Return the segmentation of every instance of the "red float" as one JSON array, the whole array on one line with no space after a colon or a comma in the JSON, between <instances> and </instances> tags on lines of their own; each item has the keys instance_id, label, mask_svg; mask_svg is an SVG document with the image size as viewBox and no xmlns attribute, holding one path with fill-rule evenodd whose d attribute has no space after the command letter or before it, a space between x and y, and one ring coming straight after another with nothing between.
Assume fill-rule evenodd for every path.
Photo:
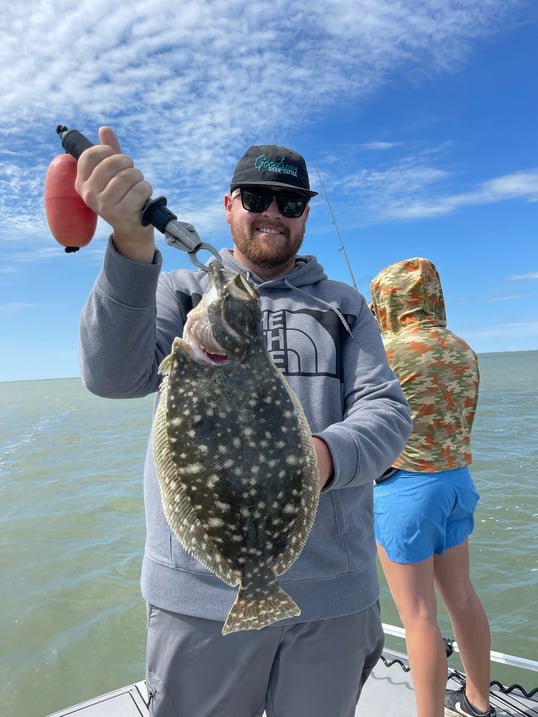
<instances>
[{"instance_id":1,"label":"red float","mask_svg":"<svg viewBox=\"0 0 538 717\"><path fill-rule=\"evenodd\" d=\"M58 243L65 247L66 252L74 252L89 243L93 237L97 223L97 214L85 204L75 189L75 182L77 167L77 159L66 153L55 157L51 162L47 171L45 183L45 205L47 221L52 234Z\"/></svg>"}]
</instances>

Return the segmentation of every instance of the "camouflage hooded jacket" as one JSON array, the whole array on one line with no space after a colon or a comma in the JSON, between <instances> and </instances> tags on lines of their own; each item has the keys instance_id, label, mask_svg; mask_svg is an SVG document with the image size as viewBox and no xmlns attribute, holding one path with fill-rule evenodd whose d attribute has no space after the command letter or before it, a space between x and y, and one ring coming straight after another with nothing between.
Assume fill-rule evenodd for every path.
<instances>
[{"instance_id":1,"label":"camouflage hooded jacket","mask_svg":"<svg viewBox=\"0 0 538 717\"><path fill-rule=\"evenodd\" d=\"M455 469L471 463L470 437L478 399L479 372L477 356L467 343L447 328L444 297L439 275L434 264L425 258L412 258L395 263L382 270L371 282L372 307L382 334L389 363L398 377L411 409L413 430L406 446L394 465L399 469L417 472L436 472Z\"/></svg>"}]
</instances>

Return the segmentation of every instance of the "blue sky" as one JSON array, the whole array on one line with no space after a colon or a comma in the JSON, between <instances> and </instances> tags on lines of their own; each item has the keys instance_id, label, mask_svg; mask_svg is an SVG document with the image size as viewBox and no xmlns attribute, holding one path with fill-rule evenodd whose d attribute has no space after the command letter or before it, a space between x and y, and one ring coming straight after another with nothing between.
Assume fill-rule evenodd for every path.
<instances>
[{"instance_id":1,"label":"blue sky","mask_svg":"<svg viewBox=\"0 0 538 717\"><path fill-rule=\"evenodd\" d=\"M437 264L444 286L449 326L480 352L538 349L538 8L533 0L391 0L262 1L134 0L115 10L108 0L31 1L3 6L0 27L0 202L2 225L0 236L0 381L77 376L78 317L100 266L109 228L101 221L91 244L75 254L65 254L48 230L43 203L44 179L49 161L62 151L55 130L57 123L81 130L95 142L99 125L113 126L123 147L181 220L193 222L202 238L220 248L231 244L221 201L238 158L250 144L281 143L302 152L309 164L313 188L321 192L313 201L303 252L316 254L331 277L352 282L337 234L342 238L358 289L369 297L369 280L388 263L414 256L427 256ZM159 239L167 269L191 265L187 256Z\"/></svg>"}]
</instances>

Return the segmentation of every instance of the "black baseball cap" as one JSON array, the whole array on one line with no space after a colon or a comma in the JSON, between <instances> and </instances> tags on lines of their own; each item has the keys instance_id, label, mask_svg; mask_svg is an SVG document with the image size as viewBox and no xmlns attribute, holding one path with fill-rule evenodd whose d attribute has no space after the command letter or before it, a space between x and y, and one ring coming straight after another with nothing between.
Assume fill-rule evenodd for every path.
<instances>
[{"instance_id":1,"label":"black baseball cap","mask_svg":"<svg viewBox=\"0 0 538 717\"><path fill-rule=\"evenodd\" d=\"M245 153L235 168L230 187L232 191L237 188L246 186L271 185L296 190L309 197L315 196L319 193L310 190L309 176L304 158L298 153L286 147L274 145L261 145L259 146L251 146Z\"/></svg>"}]
</instances>

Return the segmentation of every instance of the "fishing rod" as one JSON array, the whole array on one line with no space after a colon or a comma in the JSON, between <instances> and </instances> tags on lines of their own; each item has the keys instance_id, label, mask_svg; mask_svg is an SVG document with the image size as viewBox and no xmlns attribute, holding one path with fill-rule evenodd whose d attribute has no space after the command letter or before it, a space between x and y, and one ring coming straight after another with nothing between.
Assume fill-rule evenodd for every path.
<instances>
[{"instance_id":1,"label":"fishing rod","mask_svg":"<svg viewBox=\"0 0 538 717\"><path fill-rule=\"evenodd\" d=\"M316 164L314 164L319 180L323 195L327 204L332 218L332 222L335 228L340 245L340 249L342 252L350 274L353 288L358 291L354 276L340 232L326 191L318 168Z\"/></svg>"}]
</instances>

